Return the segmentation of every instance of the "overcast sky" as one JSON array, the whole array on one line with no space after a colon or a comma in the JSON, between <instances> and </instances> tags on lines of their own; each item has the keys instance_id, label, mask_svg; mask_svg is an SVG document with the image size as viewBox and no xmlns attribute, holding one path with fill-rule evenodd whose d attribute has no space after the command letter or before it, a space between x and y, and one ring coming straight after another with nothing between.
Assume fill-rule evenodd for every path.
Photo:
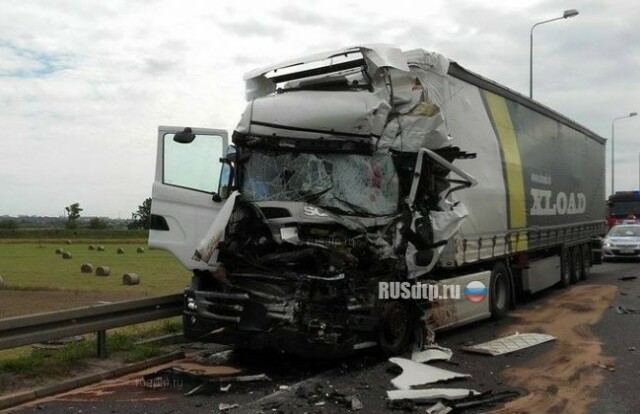
<instances>
[{"instance_id":1,"label":"overcast sky","mask_svg":"<svg viewBox=\"0 0 640 414\"><path fill-rule=\"evenodd\" d=\"M610 139L612 119L640 109L640 1L546 1L448 0L375 2L339 1L305 2L284 0L223 2L180 0L135 1L29 0L0 0L0 155L0 214L61 215L65 206L78 201L84 209L83 214L127 218L150 193L154 174L158 124L234 129L244 105L242 75L248 70L300 55L364 43L391 43L406 49L420 47L441 53L467 68L523 93L528 94L529 30L533 23L560 16L565 9L579 9L579 17L538 26L534 36L534 98ZM615 122L616 161L616 190L639 188L640 116ZM610 150L607 146L607 171L610 167Z\"/></svg>"}]
</instances>

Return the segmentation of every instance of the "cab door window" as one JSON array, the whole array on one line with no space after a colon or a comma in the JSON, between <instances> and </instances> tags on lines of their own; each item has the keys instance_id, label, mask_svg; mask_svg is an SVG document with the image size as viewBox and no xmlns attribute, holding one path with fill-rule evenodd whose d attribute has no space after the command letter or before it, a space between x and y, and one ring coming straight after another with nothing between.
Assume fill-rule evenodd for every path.
<instances>
[{"instance_id":1,"label":"cab door window","mask_svg":"<svg viewBox=\"0 0 640 414\"><path fill-rule=\"evenodd\" d=\"M217 192L220 178L221 164L219 160L223 155L223 137L215 135L196 135L191 142L185 143L174 140L176 134L165 134L163 142L163 183L169 185L210 193Z\"/></svg>"}]
</instances>

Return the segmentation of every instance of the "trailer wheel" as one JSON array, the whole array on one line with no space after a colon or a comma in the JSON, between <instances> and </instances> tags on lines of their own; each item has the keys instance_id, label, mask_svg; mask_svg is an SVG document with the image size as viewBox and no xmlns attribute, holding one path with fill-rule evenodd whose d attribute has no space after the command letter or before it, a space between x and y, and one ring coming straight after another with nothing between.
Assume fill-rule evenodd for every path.
<instances>
[{"instance_id":1,"label":"trailer wheel","mask_svg":"<svg viewBox=\"0 0 640 414\"><path fill-rule=\"evenodd\" d=\"M571 257L570 252L568 248L562 248L561 257L561 270L559 286L563 288L567 288L570 284L571 274Z\"/></svg>"},{"instance_id":2,"label":"trailer wheel","mask_svg":"<svg viewBox=\"0 0 640 414\"><path fill-rule=\"evenodd\" d=\"M581 259L582 257L579 275L580 280L586 280L588 276L590 270L591 264L591 253L588 245L586 243L580 247L581 255Z\"/></svg>"},{"instance_id":3,"label":"trailer wheel","mask_svg":"<svg viewBox=\"0 0 640 414\"><path fill-rule=\"evenodd\" d=\"M571 262L570 267L570 283L575 285L580 278L580 269L582 261L580 246L575 246L570 249L570 258Z\"/></svg>"},{"instance_id":4,"label":"trailer wheel","mask_svg":"<svg viewBox=\"0 0 640 414\"><path fill-rule=\"evenodd\" d=\"M401 354L408 350L415 336L418 319L416 313L413 308L411 301L394 301L386 301L381 304L378 333L378 342L381 349L385 354L391 356Z\"/></svg>"},{"instance_id":5,"label":"trailer wheel","mask_svg":"<svg viewBox=\"0 0 640 414\"><path fill-rule=\"evenodd\" d=\"M501 319L507 315L508 310L510 303L510 291L511 293L509 274L506 267L503 263L497 263L493 268L490 281L489 298L489 302L492 320L497 320Z\"/></svg>"}]
</instances>

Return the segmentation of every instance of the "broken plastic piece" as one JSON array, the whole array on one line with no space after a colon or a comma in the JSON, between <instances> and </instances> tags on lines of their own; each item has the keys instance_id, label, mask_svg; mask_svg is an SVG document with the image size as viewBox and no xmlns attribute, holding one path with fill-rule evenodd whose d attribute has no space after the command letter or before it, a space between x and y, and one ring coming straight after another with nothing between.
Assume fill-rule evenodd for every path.
<instances>
[{"instance_id":1,"label":"broken plastic piece","mask_svg":"<svg viewBox=\"0 0 640 414\"><path fill-rule=\"evenodd\" d=\"M351 406L351 410L354 411L360 410L364 408L363 404L362 403L357 397L353 396L351 397L350 398Z\"/></svg>"},{"instance_id":2,"label":"broken plastic piece","mask_svg":"<svg viewBox=\"0 0 640 414\"><path fill-rule=\"evenodd\" d=\"M426 402L443 399L450 400L460 399L481 394L477 391L469 389L445 388L434 388L432 389L419 389L415 390L409 389L387 391L387 397L391 400L401 400L408 399L417 403L420 402Z\"/></svg>"},{"instance_id":3,"label":"broken plastic piece","mask_svg":"<svg viewBox=\"0 0 640 414\"><path fill-rule=\"evenodd\" d=\"M397 388L403 390L409 390L411 386L434 383L448 380L456 378L472 377L468 374L462 374L426 365L402 358L390 358L389 361L400 366L403 370L402 374L391 380L392 384Z\"/></svg>"},{"instance_id":4,"label":"broken plastic piece","mask_svg":"<svg viewBox=\"0 0 640 414\"><path fill-rule=\"evenodd\" d=\"M238 404L234 404L220 403L218 407L218 410L221 411L227 411L236 408L240 407L239 406Z\"/></svg>"},{"instance_id":5,"label":"broken plastic piece","mask_svg":"<svg viewBox=\"0 0 640 414\"><path fill-rule=\"evenodd\" d=\"M616 306L616 310L618 314L629 314L633 313L635 314L640 313L640 310L633 308L629 308L622 306Z\"/></svg>"},{"instance_id":6,"label":"broken plastic piece","mask_svg":"<svg viewBox=\"0 0 640 414\"><path fill-rule=\"evenodd\" d=\"M191 396L195 395L199 393L205 388L207 384L206 383L202 383L191 390L189 392L185 393L185 396Z\"/></svg>"},{"instance_id":7,"label":"broken plastic piece","mask_svg":"<svg viewBox=\"0 0 640 414\"><path fill-rule=\"evenodd\" d=\"M424 347L422 351L414 352L412 353L411 360L416 362L425 363L431 361L449 361L454 353L450 349L442 347L435 345Z\"/></svg>"},{"instance_id":8,"label":"broken plastic piece","mask_svg":"<svg viewBox=\"0 0 640 414\"><path fill-rule=\"evenodd\" d=\"M220 391L224 392L228 392L231 387L232 384L228 384L225 386L220 386Z\"/></svg>"},{"instance_id":9,"label":"broken plastic piece","mask_svg":"<svg viewBox=\"0 0 640 414\"><path fill-rule=\"evenodd\" d=\"M545 334L533 333L529 333L521 334L517 333L510 336L471 346L460 348L466 351L495 356L509 353L557 339L554 336Z\"/></svg>"},{"instance_id":10,"label":"broken plastic piece","mask_svg":"<svg viewBox=\"0 0 640 414\"><path fill-rule=\"evenodd\" d=\"M429 414L447 414L451 412L452 408L446 406L440 402L438 402L438 403L427 409L426 413Z\"/></svg>"},{"instance_id":11,"label":"broken plastic piece","mask_svg":"<svg viewBox=\"0 0 640 414\"><path fill-rule=\"evenodd\" d=\"M239 194L239 191L234 191L227 200L220 210L214 221L203 239L194 253L192 259L198 261L209 263L216 253L219 243L223 238L225 229L228 223L235 204L236 199Z\"/></svg>"}]
</instances>

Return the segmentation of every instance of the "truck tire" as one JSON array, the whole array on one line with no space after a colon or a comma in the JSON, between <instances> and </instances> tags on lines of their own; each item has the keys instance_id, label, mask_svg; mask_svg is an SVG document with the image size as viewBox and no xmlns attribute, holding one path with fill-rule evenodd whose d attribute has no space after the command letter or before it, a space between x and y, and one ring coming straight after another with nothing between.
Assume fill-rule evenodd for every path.
<instances>
[{"instance_id":1,"label":"truck tire","mask_svg":"<svg viewBox=\"0 0 640 414\"><path fill-rule=\"evenodd\" d=\"M507 315L510 304L511 290L511 286L509 274L506 266L502 263L496 263L491 273L489 293L489 302L491 314L491 319L496 320L502 319Z\"/></svg>"},{"instance_id":2,"label":"truck tire","mask_svg":"<svg viewBox=\"0 0 640 414\"><path fill-rule=\"evenodd\" d=\"M570 261L571 259L570 268L570 283L573 284L577 283L580 278L580 270L582 259L580 246L575 246L570 249Z\"/></svg>"},{"instance_id":3,"label":"truck tire","mask_svg":"<svg viewBox=\"0 0 640 414\"><path fill-rule=\"evenodd\" d=\"M589 246L585 244L581 246L581 252L582 260L579 275L580 280L586 280L590 271L591 265L591 252Z\"/></svg>"},{"instance_id":4,"label":"truck tire","mask_svg":"<svg viewBox=\"0 0 640 414\"><path fill-rule=\"evenodd\" d=\"M561 266L559 286L562 288L566 288L570 285L571 273L571 257L570 252L568 248L562 248L561 255Z\"/></svg>"},{"instance_id":5,"label":"truck tire","mask_svg":"<svg viewBox=\"0 0 640 414\"><path fill-rule=\"evenodd\" d=\"M380 348L386 356L392 356L400 355L409 349L411 344L415 338L416 329L419 319L412 302L408 300L390 300L380 303L378 334L378 341Z\"/></svg>"}]
</instances>

